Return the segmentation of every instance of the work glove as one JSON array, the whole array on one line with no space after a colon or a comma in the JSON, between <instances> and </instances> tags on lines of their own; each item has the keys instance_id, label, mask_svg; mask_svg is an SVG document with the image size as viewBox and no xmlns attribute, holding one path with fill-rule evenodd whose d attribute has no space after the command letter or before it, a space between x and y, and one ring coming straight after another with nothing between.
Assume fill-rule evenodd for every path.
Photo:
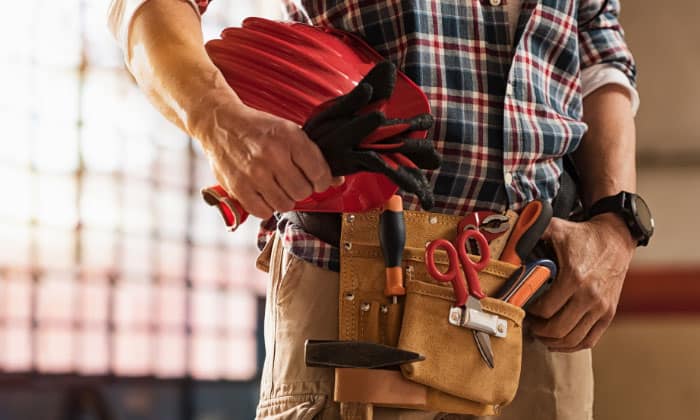
<instances>
[{"instance_id":1,"label":"work glove","mask_svg":"<svg viewBox=\"0 0 700 420\"><path fill-rule=\"evenodd\" d=\"M341 176L366 171L384 174L405 192L415 194L419 199L423 208L427 210L433 206L434 200L431 186L421 169L436 169L440 164L440 159L431 142L407 137L413 132L427 130L432 126L433 120L430 114L422 114L406 119L388 119L379 111L371 111L392 95L396 77L396 69L391 62L386 61L376 65L350 93L331 100L319 106L314 114L302 128L312 140L318 145L334 176Z\"/></svg>"},{"instance_id":2,"label":"work glove","mask_svg":"<svg viewBox=\"0 0 700 420\"><path fill-rule=\"evenodd\" d=\"M396 70L393 64L387 61L376 65L351 92L319 105L303 127L308 137L318 145L334 176L348 175L364 171L384 174L401 189L418 197L424 210L430 209L434 203L432 188L421 169L437 169L441 163L431 141L409 138L411 133L429 129L433 122L432 116L427 113L404 119L387 119L384 114L376 110L392 95L396 79ZM247 219L248 214L236 200L230 197L222 187L218 185L201 190L204 200L209 204L218 208L230 230L234 230Z\"/></svg>"}]
</instances>

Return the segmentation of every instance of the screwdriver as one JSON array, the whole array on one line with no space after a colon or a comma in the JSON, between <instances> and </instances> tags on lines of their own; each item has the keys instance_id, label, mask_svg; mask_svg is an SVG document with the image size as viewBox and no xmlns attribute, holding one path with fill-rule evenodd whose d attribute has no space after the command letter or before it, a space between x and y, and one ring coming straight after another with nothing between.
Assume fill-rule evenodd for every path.
<instances>
[{"instance_id":1,"label":"screwdriver","mask_svg":"<svg viewBox=\"0 0 700 420\"><path fill-rule=\"evenodd\" d=\"M385 296L392 297L392 303L396 305L398 297L407 294L403 285L402 257L405 244L405 224L403 210L403 203L402 198L398 195L393 195L385 204L382 212L379 218L379 238L384 258L385 266L386 283L384 292Z\"/></svg>"},{"instance_id":2,"label":"screwdriver","mask_svg":"<svg viewBox=\"0 0 700 420\"><path fill-rule=\"evenodd\" d=\"M496 295L497 298L505 301L519 307L524 307L530 302L535 300L548 289L554 279L557 275L557 266L553 261L546 259L540 259L522 266L512 274L506 283Z\"/></svg>"}]
</instances>

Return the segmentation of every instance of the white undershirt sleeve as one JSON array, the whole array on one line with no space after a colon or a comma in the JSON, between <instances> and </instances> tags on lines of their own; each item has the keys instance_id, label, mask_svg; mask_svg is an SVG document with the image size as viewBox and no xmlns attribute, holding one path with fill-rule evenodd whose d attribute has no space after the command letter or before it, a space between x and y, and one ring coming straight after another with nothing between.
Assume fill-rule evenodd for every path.
<instances>
[{"instance_id":1,"label":"white undershirt sleeve","mask_svg":"<svg viewBox=\"0 0 700 420\"><path fill-rule=\"evenodd\" d=\"M585 97L597 89L607 84L615 84L624 87L628 92L632 105L633 113L636 114L640 104L640 98L637 90L632 84L624 72L612 65L603 63L593 65L582 70L581 81L582 83L583 97Z\"/></svg>"},{"instance_id":2,"label":"white undershirt sleeve","mask_svg":"<svg viewBox=\"0 0 700 420\"><path fill-rule=\"evenodd\" d=\"M110 31L117 41L128 63L128 38L131 25L134 15L141 6L149 0L112 0L108 12L108 24ZM199 10L194 0L178 0L184 1L190 4L199 16Z\"/></svg>"}]
</instances>

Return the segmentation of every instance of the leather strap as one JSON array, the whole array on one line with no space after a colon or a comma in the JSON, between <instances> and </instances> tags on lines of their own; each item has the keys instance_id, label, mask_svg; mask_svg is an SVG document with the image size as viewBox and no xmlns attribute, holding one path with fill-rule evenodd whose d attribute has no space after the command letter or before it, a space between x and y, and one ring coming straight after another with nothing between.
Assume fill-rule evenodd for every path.
<instances>
[{"instance_id":1,"label":"leather strap","mask_svg":"<svg viewBox=\"0 0 700 420\"><path fill-rule=\"evenodd\" d=\"M292 211L284 214L283 217L291 223L298 225L306 232L331 245L338 247L340 242L341 226L341 213L315 213L299 211ZM571 163L568 163L560 178L560 188L552 203L555 217L567 219L577 214L580 207L575 169Z\"/></svg>"},{"instance_id":2,"label":"leather strap","mask_svg":"<svg viewBox=\"0 0 700 420\"><path fill-rule=\"evenodd\" d=\"M560 186L558 192L552 202L553 213L553 217L567 219L574 218L578 215L583 215L583 210L579 196L578 185L579 182L575 167L569 158L564 160L564 170L559 178Z\"/></svg>"},{"instance_id":3,"label":"leather strap","mask_svg":"<svg viewBox=\"0 0 700 420\"><path fill-rule=\"evenodd\" d=\"M338 247L340 242L341 226L341 213L316 213L297 211L292 211L284 214L283 217L291 223L298 225L306 232L314 236L322 241L334 246Z\"/></svg>"},{"instance_id":4,"label":"leather strap","mask_svg":"<svg viewBox=\"0 0 700 420\"><path fill-rule=\"evenodd\" d=\"M425 406L427 402L427 387L408 380L403 377L400 371L396 370L368 369L335 368L335 390L334 394L336 401L361 403L366 404L393 405L405 405Z\"/></svg>"}]
</instances>

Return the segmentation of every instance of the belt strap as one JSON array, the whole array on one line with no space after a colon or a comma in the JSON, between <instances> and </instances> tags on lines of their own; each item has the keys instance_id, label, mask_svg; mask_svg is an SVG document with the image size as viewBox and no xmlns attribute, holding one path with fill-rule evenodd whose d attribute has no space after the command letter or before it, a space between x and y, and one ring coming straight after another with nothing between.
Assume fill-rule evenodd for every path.
<instances>
[{"instance_id":1,"label":"belt strap","mask_svg":"<svg viewBox=\"0 0 700 420\"><path fill-rule=\"evenodd\" d=\"M322 241L334 246L339 247L341 231L341 213L314 213L298 211L292 211L284 214L283 217L291 223L298 225L306 232L314 236Z\"/></svg>"},{"instance_id":2,"label":"belt strap","mask_svg":"<svg viewBox=\"0 0 700 420\"><path fill-rule=\"evenodd\" d=\"M286 213L282 216L291 223L298 225L306 232L331 245L339 248L341 231L341 213L314 213L299 211L291 211ZM573 169L570 162L566 162L565 169L562 173L560 179L560 188L552 203L554 217L569 219L573 212L574 216L580 206L575 169Z\"/></svg>"}]
</instances>

